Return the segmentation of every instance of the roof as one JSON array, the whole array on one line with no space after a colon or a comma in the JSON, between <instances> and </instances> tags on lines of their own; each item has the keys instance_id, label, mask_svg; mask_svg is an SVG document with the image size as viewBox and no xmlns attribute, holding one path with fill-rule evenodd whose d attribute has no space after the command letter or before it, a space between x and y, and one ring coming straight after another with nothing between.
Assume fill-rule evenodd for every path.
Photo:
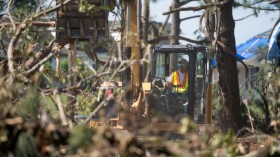
<instances>
[{"instance_id":1,"label":"roof","mask_svg":"<svg viewBox=\"0 0 280 157\"><path fill-rule=\"evenodd\" d=\"M255 54L257 50L261 48L265 48L267 46L266 44L268 39L271 32L271 30L269 30L257 35L256 35L244 43L241 44L236 47L237 55L237 57L243 60L246 59L252 58Z\"/></svg>"},{"instance_id":2,"label":"roof","mask_svg":"<svg viewBox=\"0 0 280 157\"><path fill-rule=\"evenodd\" d=\"M255 60L256 58L256 53L258 50L258 49L266 47L267 46L266 42L267 43L269 37L272 30L269 30L254 36L245 42L241 44L236 47L236 57L242 60L250 61L249 60ZM216 62L213 58L211 61L211 65L214 67L217 67Z\"/></svg>"}]
</instances>

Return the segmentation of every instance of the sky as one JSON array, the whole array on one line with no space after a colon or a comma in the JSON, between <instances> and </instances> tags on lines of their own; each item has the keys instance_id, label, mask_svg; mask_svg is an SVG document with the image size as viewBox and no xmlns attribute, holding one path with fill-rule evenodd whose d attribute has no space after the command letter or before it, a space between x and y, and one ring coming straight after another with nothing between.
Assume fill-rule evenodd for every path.
<instances>
[{"instance_id":1,"label":"sky","mask_svg":"<svg viewBox=\"0 0 280 157\"><path fill-rule=\"evenodd\" d=\"M252 16L242 21L236 21L235 24L235 32L236 44L238 45L244 43L255 35L262 33L272 28L277 20L279 16L279 12L278 11L267 13L263 12L262 10L258 17L254 17ZM169 6L171 5L172 1L170 0L158 0L158 2L151 2L150 7L150 14L153 19L157 21L162 22L165 20L165 15L162 15L162 12L165 12L169 10ZM194 32L199 26L199 22L198 19L183 21L181 25L182 36L190 38L195 39ZM244 17L252 13L252 10L245 9L239 8L241 9L234 10L233 13L234 19L239 19ZM183 18L195 15L201 15L201 12L186 11L181 13L179 18ZM196 4L188 4L190 5L185 5L188 6L193 6ZM169 21L171 24L171 19Z\"/></svg>"},{"instance_id":2,"label":"sky","mask_svg":"<svg viewBox=\"0 0 280 157\"><path fill-rule=\"evenodd\" d=\"M280 12L278 11L266 13L262 10L258 17L252 16L244 20L235 22L235 32L236 44L237 46L245 42L250 39L255 35L262 33L272 28L276 22L280 14ZM171 4L173 0L157 0L157 2L153 2L151 0L150 5L150 15L153 20L159 22L164 22L166 15L162 15L162 13L168 11ZM188 20L181 22L181 36L196 40L196 35L193 34L199 28L199 22L197 17L196 19ZM246 9L241 8L233 10L234 19L239 19L245 17L253 12L251 9ZM180 14L180 18L189 17L195 15L200 15L203 13L199 12L187 11L182 11ZM193 2L183 7L194 6L199 6ZM115 18L110 15L108 20L112 20ZM168 22L171 23L171 17ZM180 42L183 44L185 41ZM47 0L50 1L52 0Z\"/></svg>"},{"instance_id":3,"label":"sky","mask_svg":"<svg viewBox=\"0 0 280 157\"><path fill-rule=\"evenodd\" d=\"M262 10L258 17L256 17L252 16L244 20L235 22L235 32L236 44L237 46L245 42L251 38L255 35L262 33L272 28L276 22L280 14L280 12L278 11L266 13ZM172 2L172 0L157 0L157 2L152 2L151 0L150 7L150 15L152 19L158 22L164 22L166 15L162 15L162 13L168 11L170 6ZM199 26L199 22L197 17L196 19L189 20L181 22L181 36L187 37L192 39L196 39L196 36L194 34L195 30L197 30ZM239 19L244 17L252 13L252 10L239 8L234 10L233 9L233 13L234 19ZM203 13L199 12L185 11L180 13L180 17L183 18L195 15L200 15ZM197 4L193 3L189 4L184 6L197 6ZM111 14L111 18L109 15L109 19L113 20L114 19ZM168 22L171 23L171 17ZM180 42L183 43L185 42Z\"/></svg>"}]
</instances>

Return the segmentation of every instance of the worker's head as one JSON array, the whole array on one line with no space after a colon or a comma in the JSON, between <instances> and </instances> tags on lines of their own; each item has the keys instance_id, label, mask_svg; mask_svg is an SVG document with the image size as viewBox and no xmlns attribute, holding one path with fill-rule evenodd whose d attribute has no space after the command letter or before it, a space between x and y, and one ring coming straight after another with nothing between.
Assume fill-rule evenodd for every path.
<instances>
[{"instance_id":1,"label":"worker's head","mask_svg":"<svg viewBox=\"0 0 280 157\"><path fill-rule=\"evenodd\" d=\"M178 67L181 72L185 72L187 70L188 66L188 61L185 59L180 59L178 62Z\"/></svg>"}]
</instances>

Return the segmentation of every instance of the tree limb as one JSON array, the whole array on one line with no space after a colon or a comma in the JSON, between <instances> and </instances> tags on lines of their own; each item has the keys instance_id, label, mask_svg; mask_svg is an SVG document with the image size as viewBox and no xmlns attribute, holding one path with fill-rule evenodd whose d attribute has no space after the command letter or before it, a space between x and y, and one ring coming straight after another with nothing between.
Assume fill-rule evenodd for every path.
<instances>
[{"instance_id":1,"label":"tree limb","mask_svg":"<svg viewBox=\"0 0 280 157\"><path fill-rule=\"evenodd\" d=\"M7 56L8 60L8 68L10 72L10 73L14 74L15 71L14 66L13 56L14 48L19 37L26 26L26 24L27 20L24 20L24 22L20 24L19 28L17 29L15 34L12 37L10 42L8 46Z\"/></svg>"},{"instance_id":2,"label":"tree limb","mask_svg":"<svg viewBox=\"0 0 280 157\"><path fill-rule=\"evenodd\" d=\"M54 55L55 54L51 52L50 54L49 52L49 55L41 60L39 61L41 62L39 62L26 72L25 75L30 75L31 74L36 70L47 61L53 57Z\"/></svg>"},{"instance_id":3,"label":"tree limb","mask_svg":"<svg viewBox=\"0 0 280 157\"><path fill-rule=\"evenodd\" d=\"M215 45L217 44L224 48L226 51L227 52L236 60L240 62L241 62L241 63L245 68L246 73L250 72L249 71L248 67L241 59L237 57L235 52L231 51L226 45L224 45L221 41L220 42L216 36L216 39L212 33L208 33L203 29L201 23L202 25L202 21L204 16L202 16L201 15L200 22L200 27L201 31L208 35L210 39L210 40L214 41L214 46L216 47ZM221 16L219 13L218 17L219 15L218 21L219 19L218 23L217 30L217 35L218 35L220 31ZM246 82L248 79L248 77L246 77ZM204 15L206 13L202 14Z\"/></svg>"},{"instance_id":4,"label":"tree limb","mask_svg":"<svg viewBox=\"0 0 280 157\"><path fill-rule=\"evenodd\" d=\"M235 20L236 21L241 21L247 18L255 15L254 13L251 14L246 16Z\"/></svg>"},{"instance_id":5,"label":"tree limb","mask_svg":"<svg viewBox=\"0 0 280 157\"><path fill-rule=\"evenodd\" d=\"M253 5L261 2L258 2L244 6L244 5L237 2L235 2L235 5L238 7L242 7L256 10L271 11L279 11L280 9L275 9L267 7L261 7L257 6L259 7L254 7Z\"/></svg>"},{"instance_id":6,"label":"tree limb","mask_svg":"<svg viewBox=\"0 0 280 157\"><path fill-rule=\"evenodd\" d=\"M55 93L54 96L55 94L55 101L59 110L59 113L62 123L63 126L68 126L68 121L66 115L64 111L63 105L61 99L58 94Z\"/></svg>"},{"instance_id":7,"label":"tree limb","mask_svg":"<svg viewBox=\"0 0 280 157\"><path fill-rule=\"evenodd\" d=\"M163 13L163 15L167 15L175 12L186 11L198 11L207 9L207 8L216 6L217 7L221 7L229 1L230 0L225 0L225 1L218 3L211 3L195 7L186 7L176 8L174 9L170 8L170 10L166 12Z\"/></svg>"},{"instance_id":8,"label":"tree limb","mask_svg":"<svg viewBox=\"0 0 280 157\"><path fill-rule=\"evenodd\" d=\"M111 96L106 97L94 110L87 118L83 123L83 126L86 126L90 121L95 114L110 100L113 99L113 95L109 95Z\"/></svg>"},{"instance_id":9,"label":"tree limb","mask_svg":"<svg viewBox=\"0 0 280 157\"><path fill-rule=\"evenodd\" d=\"M106 61L99 59L95 51L94 50L92 51L84 51L88 57L92 59L96 64L97 66L100 65L105 65L107 61Z\"/></svg>"},{"instance_id":10,"label":"tree limb","mask_svg":"<svg viewBox=\"0 0 280 157\"><path fill-rule=\"evenodd\" d=\"M16 31L16 32L12 37L8 47L7 57L8 59L8 66L9 70L13 75L15 71L14 67L13 56L13 54L14 48L18 39L22 32L25 28L27 24L28 21L32 21L32 18L26 18L19 26L19 27ZM55 7L45 11L39 13L34 15L33 18L37 18L41 16L45 15L61 7L61 6L66 4L70 2L72 0L67 0L60 4Z\"/></svg>"},{"instance_id":11,"label":"tree limb","mask_svg":"<svg viewBox=\"0 0 280 157\"><path fill-rule=\"evenodd\" d=\"M182 18L181 21L183 21L191 19L200 17L202 15L193 15L195 16L185 17L187 18Z\"/></svg>"},{"instance_id":12,"label":"tree limb","mask_svg":"<svg viewBox=\"0 0 280 157\"><path fill-rule=\"evenodd\" d=\"M162 26L160 27L159 32L159 36L161 36L163 31L165 28L167 24L170 17L170 13L169 16L168 14Z\"/></svg>"},{"instance_id":13,"label":"tree limb","mask_svg":"<svg viewBox=\"0 0 280 157\"><path fill-rule=\"evenodd\" d=\"M187 4L188 3L192 1L182 1L184 2L179 2L178 1L177 6L181 6L180 7Z\"/></svg>"},{"instance_id":14,"label":"tree limb","mask_svg":"<svg viewBox=\"0 0 280 157\"><path fill-rule=\"evenodd\" d=\"M62 6L67 4L73 0L64 0L66 1L62 1L64 2L60 4L55 6L55 7L49 9L38 13L33 16L33 18L37 18L41 16L43 16L56 10Z\"/></svg>"},{"instance_id":15,"label":"tree limb","mask_svg":"<svg viewBox=\"0 0 280 157\"><path fill-rule=\"evenodd\" d=\"M193 40L185 37L179 36L164 36L160 37L147 41L147 43L152 44L158 43L158 42L166 40L169 40L173 38L182 40L192 43L199 44L203 44L207 41L206 40L202 40L198 41L199 40Z\"/></svg>"},{"instance_id":16,"label":"tree limb","mask_svg":"<svg viewBox=\"0 0 280 157\"><path fill-rule=\"evenodd\" d=\"M12 25L14 31L15 29L16 31L16 25L10 13L10 9L14 2L14 0L10 0L7 7L6 12Z\"/></svg>"}]
</instances>

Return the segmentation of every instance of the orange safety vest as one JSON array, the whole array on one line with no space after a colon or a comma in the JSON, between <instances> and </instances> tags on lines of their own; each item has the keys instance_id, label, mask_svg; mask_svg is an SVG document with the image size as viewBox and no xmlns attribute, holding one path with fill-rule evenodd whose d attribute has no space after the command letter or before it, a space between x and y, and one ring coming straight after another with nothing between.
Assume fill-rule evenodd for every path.
<instances>
[{"instance_id":1,"label":"orange safety vest","mask_svg":"<svg viewBox=\"0 0 280 157\"><path fill-rule=\"evenodd\" d=\"M188 70L185 74L184 79L181 85L180 82L181 82L180 80L179 73L180 72L176 71L172 73L172 81L171 79L172 84L176 86L176 87L173 88L173 92L182 93L187 91L188 89Z\"/></svg>"}]
</instances>

